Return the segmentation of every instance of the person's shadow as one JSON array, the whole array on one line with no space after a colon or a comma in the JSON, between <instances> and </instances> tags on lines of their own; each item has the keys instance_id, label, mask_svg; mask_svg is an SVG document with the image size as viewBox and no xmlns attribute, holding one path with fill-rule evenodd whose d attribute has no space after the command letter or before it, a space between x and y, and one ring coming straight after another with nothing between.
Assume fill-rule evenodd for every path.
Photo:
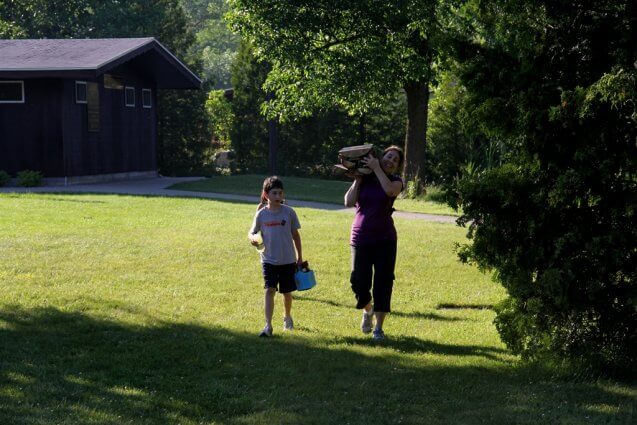
<instances>
[{"instance_id":1,"label":"person's shadow","mask_svg":"<svg viewBox=\"0 0 637 425\"><path fill-rule=\"evenodd\" d=\"M414 319L420 319L431 320L447 322L465 321L469 319L427 312L404 312L393 309L390 316L403 317ZM295 299L302 302L309 302L318 303L335 307L353 310L355 305L352 303L348 305L331 300L317 298L302 292L295 294Z\"/></svg>"},{"instance_id":2,"label":"person's shadow","mask_svg":"<svg viewBox=\"0 0 637 425\"><path fill-rule=\"evenodd\" d=\"M4 306L0 313L0 424L64 423L154 424L201 423L243 424L248 423L318 424L421 423L540 423L542 418L549 423L628 423L633 413L634 400L628 391L620 395L595 384L552 382L536 370L500 362L485 361L500 353L492 348L438 344L406 337L380 346L373 356L345 344L338 345L302 335L282 335L266 338L216 327L207 327L190 324L160 323L148 317L141 317L138 324L111 321L76 312L67 312L52 308L28 309ZM429 360L414 361L416 355L443 354L449 361ZM459 355L473 360L459 362Z\"/></svg>"}]
</instances>

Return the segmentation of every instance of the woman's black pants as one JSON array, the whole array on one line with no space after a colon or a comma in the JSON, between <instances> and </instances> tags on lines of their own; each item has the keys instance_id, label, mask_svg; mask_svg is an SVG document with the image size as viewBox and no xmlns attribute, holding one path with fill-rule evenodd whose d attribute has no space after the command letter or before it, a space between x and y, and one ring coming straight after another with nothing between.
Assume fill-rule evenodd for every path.
<instances>
[{"instance_id":1,"label":"woman's black pants","mask_svg":"<svg viewBox=\"0 0 637 425\"><path fill-rule=\"evenodd\" d=\"M380 312L390 312L392 289L395 276L394 272L396 259L397 241L384 241L377 244L351 247L352 257L352 270L350 280L351 286L357 300L356 309L362 309L371 301L373 295L374 310Z\"/></svg>"}]
</instances>

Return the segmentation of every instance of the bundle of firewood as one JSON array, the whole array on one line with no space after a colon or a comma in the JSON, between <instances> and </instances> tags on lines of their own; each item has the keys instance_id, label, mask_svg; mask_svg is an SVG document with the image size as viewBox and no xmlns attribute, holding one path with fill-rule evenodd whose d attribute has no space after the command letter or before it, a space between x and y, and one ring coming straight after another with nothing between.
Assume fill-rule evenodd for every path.
<instances>
[{"instance_id":1,"label":"bundle of firewood","mask_svg":"<svg viewBox=\"0 0 637 425\"><path fill-rule=\"evenodd\" d=\"M335 174L353 176L370 174L373 171L360 161L371 153L375 157L375 146L372 144L364 144L366 145L361 145L346 147L342 149L338 152L338 163L333 168Z\"/></svg>"}]
</instances>

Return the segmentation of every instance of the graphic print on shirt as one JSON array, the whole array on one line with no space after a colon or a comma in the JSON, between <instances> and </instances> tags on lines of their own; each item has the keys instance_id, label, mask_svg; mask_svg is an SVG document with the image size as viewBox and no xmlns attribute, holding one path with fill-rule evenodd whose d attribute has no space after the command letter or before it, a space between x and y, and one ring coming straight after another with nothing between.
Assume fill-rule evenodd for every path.
<instances>
[{"instance_id":1,"label":"graphic print on shirt","mask_svg":"<svg viewBox=\"0 0 637 425\"><path fill-rule=\"evenodd\" d=\"M284 226L286 224L286 220L282 219L284 220L276 221L263 222L263 226L268 227Z\"/></svg>"}]
</instances>

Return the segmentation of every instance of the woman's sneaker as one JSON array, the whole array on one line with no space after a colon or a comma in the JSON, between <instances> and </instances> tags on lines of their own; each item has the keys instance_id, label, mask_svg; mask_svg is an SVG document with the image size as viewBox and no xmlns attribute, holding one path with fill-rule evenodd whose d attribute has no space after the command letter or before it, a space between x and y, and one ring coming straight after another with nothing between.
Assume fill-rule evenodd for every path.
<instances>
[{"instance_id":1,"label":"woman's sneaker","mask_svg":"<svg viewBox=\"0 0 637 425\"><path fill-rule=\"evenodd\" d=\"M361 330L364 334L368 334L372 331L373 321L373 312L371 309L369 313L364 310L363 311L363 315L361 323Z\"/></svg>"},{"instance_id":2,"label":"woman's sneaker","mask_svg":"<svg viewBox=\"0 0 637 425\"><path fill-rule=\"evenodd\" d=\"M284 322L283 327L284 330L290 331L294 329L294 325L292 317L284 317L283 322Z\"/></svg>"},{"instance_id":3,"label":"woman's sneaker","mask_svg":"<svg viewBox=\"0 0 637 425\"><path fill-rule=\"evenodd\" d=\"M260 332L259 337L271 337L272 335L272 327L266 326L265 326L261 333Z\"/></svg>"},{"instance_id":4,"label":"woman's sneaker","mask_svg":"<svg viewBox=\"0 0 637 425\"><path fill-rule=\"evenodd\" d=\"M376 341L381 341L385 339L385 335L382 329L375 329L373 332L373 334L372 339Z\"/></svg>"}]
</instances>

